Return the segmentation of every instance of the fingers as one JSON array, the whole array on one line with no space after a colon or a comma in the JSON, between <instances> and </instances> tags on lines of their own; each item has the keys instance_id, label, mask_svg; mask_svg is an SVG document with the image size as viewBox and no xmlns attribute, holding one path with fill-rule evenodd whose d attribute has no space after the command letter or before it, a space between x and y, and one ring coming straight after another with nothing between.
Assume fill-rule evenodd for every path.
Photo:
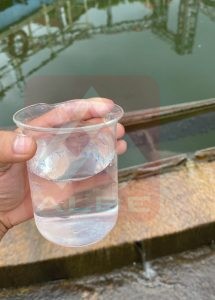
<instances>
[{"instance_id":1,"label":"fingers","mask_svg":"<svg viewBox=\"0 0 215 300\"><path fill-rule=\"evenodd\" d=\"M117 125L116 136L117 134L117 139L121 139L123 137L125 133L125 129L123 125L119 123Z\"/></svg>"},{"instance_id":2,"label":"fingers","mask_svg":"<svg viewBox=\"0 0 215 300\"><path fill-rule=\"evenodd\" d=\"M127 148L127 144L126 141L122 140L119 140L117 143L117 145L116 150L118 155L120 155L126 152Z\"/></svg>"},{"instance_id":3,"label":"fingers","mask_svg":"<svg viewBox=\"0 0 215 300\"><path fill-rule=\"evenodd\" d=\"M116 133L116 137L117 139L121 139L124 135L125 133L125 129L123 125L119 123L117 123ZM83 124L88 125L98 124L102 122L101 119L102 118L93 118L89 120L83 122ZM108 128L109 127L105 128L108 129Z\"/></svg>"},{"instance_id":4,"label":"fingers","mask_svg":"<svg viewBox=\"0 0 215 300\"><path fill-rule=\"evenodd\" d=\"M117 139L121 139L124 135L125 133L125 129L123 125L119 123L117 123L116 132L116 137ZM85 121L82 123L89 125L98 124L102 122L101 119L102 118L92 118L92 119ZM108 129L108 128L109 127L105 128Z\"/></svg>"},{"instance_id":5,"label":"fingers","mask_svg":"<svg viewBox=\"0 0 215 300\"><path fill-rule=\"evenodd\" d=\"M125 133L125 129L123 125L119 123L117 125L117 139L119 139L117 142L116 151L118 155L120 155L126 152L127 148L127 142L123 140L121 140L121 137L122 139Z\"/></svg>"},{"instance_id":6,"label":"fingers","mask_svg":"<svg viewBox=\"0 0 215 300\"><path fill-rule=\"evenodd\" d=\"M10 164L20 162L26 161L33 157L36 151L36 144L32 138L19 134L15 132L0 131L0 172L5 171L9 168Z\"/></svg>"},{"instance_id":7,"label":"fingers","mask_svg":"<svg viewBox=\"0 0 215 300\"><path fill-rule=\"evenodd\" d=\"M113 101L105 98L91 98L87 100L76 100L68 101L57 106L50 111L31 121L27 124L34 126L43 127L56 127L69 122L75 121L86 120L92 118L97 118L105 116L109 112L110 112L114 105Z\"/></svg>"}]
</instances>

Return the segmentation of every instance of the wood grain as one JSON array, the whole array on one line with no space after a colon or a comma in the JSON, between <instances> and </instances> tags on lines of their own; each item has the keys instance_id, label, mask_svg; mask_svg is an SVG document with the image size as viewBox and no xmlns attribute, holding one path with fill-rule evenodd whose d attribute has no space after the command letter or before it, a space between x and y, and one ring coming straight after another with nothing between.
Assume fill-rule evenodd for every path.
<instances>
[{"instance_id":1,"label":"wood grain","mask_svg":"<svg viewBox=\"0 0 215 300\"><path fill-rule=\"evenodd\" d=\"M203 100L180 104L148 109L128 112L124 116L121 121L124 126L129 130L134 127L142 127L152 125L158 125L165 121L168 122L172 120L176 120L178 118L199 114L205 112L210 112L215 110L215 99L206 99L208 100Z\"/></svg>"}]
</instances>

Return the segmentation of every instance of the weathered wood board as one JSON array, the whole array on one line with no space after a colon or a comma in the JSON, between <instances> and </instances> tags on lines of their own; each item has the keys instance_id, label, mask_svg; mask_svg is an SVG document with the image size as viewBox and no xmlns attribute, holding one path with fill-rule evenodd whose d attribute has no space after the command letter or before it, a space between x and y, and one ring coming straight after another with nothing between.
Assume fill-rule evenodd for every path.
<instances>
[{"instance_id":1,"label":"weathered wood board","mask_svg":"<svg viewBox=\"0 0 215 300\"><path fill-rule=\"evenodd\" d=\"M136 179L120 182L120 211L118 224L105 240L91 247L77 248L70 249L57 246L48 242L38 233L33 221L27 222L12 229L2 240L0 250L0 287L5 287L21 285L61 278L74 277L105 271L128 264L139 259L139 255L136 246L136 241L144 241L146 253L150 258L198 246L212 241L215 237L215 162L189 160L176 167L170 172L144 178L141 174L136 175Z\"/></svg>"}]
</instances>

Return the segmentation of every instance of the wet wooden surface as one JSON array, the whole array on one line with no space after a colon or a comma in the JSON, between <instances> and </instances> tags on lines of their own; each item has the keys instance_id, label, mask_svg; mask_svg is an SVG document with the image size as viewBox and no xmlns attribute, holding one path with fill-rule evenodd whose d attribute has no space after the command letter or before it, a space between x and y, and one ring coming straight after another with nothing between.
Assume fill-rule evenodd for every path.
<instances>
[{"instance_id":1,"label":"wet wooden surface","mask_svg":"<svg viewBox=\"0 0 215 300\"><path fill-rule=\"evenodd\" d=\"M23 287L16 289L6 289L0 290L0 300L27 300L31 299L36 300L123 300L131 299L140 300L144 299L155 300L213 300L215 293L214 277L215 269L215 252L214 245L202 247L194 250L185 252L172 256L163 257L144 264L138 263L104 274L77 279L69 279L61 280Z\"/></svg>"},{"instance_id":2,"label":"wet wooden surface","mask_svg":"<svg viewBox=\"0 0 215 300\"><path fill-rule=\"evenodd\" d=\"M107 238L94 246L81 248L64 248L53 244L47 241L38 233L33 221L29 221L14 228L5 236L1 243L0 252L0 287L6 287L20 285L27 285L33 283L61 278L76 277L89 274L102 272L128 264L139 259L139 255L136 248L136 242L143 241L148 257L154 257L198 246L209 242L215 238L215 162L206 160L201 161L189 160L176 166L169 172L154 176L124 181L120 183L120 211L118 224Z\"/></svg>"}]
</instances>

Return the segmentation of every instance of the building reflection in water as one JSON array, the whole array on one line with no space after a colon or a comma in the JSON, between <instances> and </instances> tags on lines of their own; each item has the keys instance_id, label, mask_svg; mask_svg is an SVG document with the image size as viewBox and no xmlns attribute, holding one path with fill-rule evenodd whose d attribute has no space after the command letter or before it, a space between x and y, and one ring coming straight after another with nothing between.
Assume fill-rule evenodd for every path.
<instances>
[{"instance_id":1,"label":"building reflection in water","mask_svg":"<svg viewBox=\"0 0 215 300\"><path fill-rule=\"evenodd\" d=\"M10 25L0 32L0 96L3 96L6 91L16 85L21 89L25 79L54 58L63 50L68 47L75 41L79 39L88 39L92 36L101 33L106 34L133 31L151 30L156 35L171 44L172 48L179 54L182 55L191 53L194 44L198 14L200 9L213 20L215 20L215 0L183 0L179 1L177 23L174 29L170 29L169 23L171 4L172 0L149 0L139 1L143 6L143 17L139 19L122 20L117 22L113 20L113 15L112 10L115 5L125 2L117 0L97 1L52 0L41 1L37 0L39 7L34 6L35 11L31 11L29 16L23 16L23 12L20 20L13 24L13 17ZM90 22L88 15L89 10L94 7L105 11L106 15L106 20L100 24ZM13 8L14 3L22 3L22 5L27 7L33 1L5 1L6 4L0 6L0 15L5 11ZM24 69L23 64L31 58L31 66ZM48 49L41 58L40 52ZM138 2L130 0L129 2Z\"/></svg>"}]
</instances>

